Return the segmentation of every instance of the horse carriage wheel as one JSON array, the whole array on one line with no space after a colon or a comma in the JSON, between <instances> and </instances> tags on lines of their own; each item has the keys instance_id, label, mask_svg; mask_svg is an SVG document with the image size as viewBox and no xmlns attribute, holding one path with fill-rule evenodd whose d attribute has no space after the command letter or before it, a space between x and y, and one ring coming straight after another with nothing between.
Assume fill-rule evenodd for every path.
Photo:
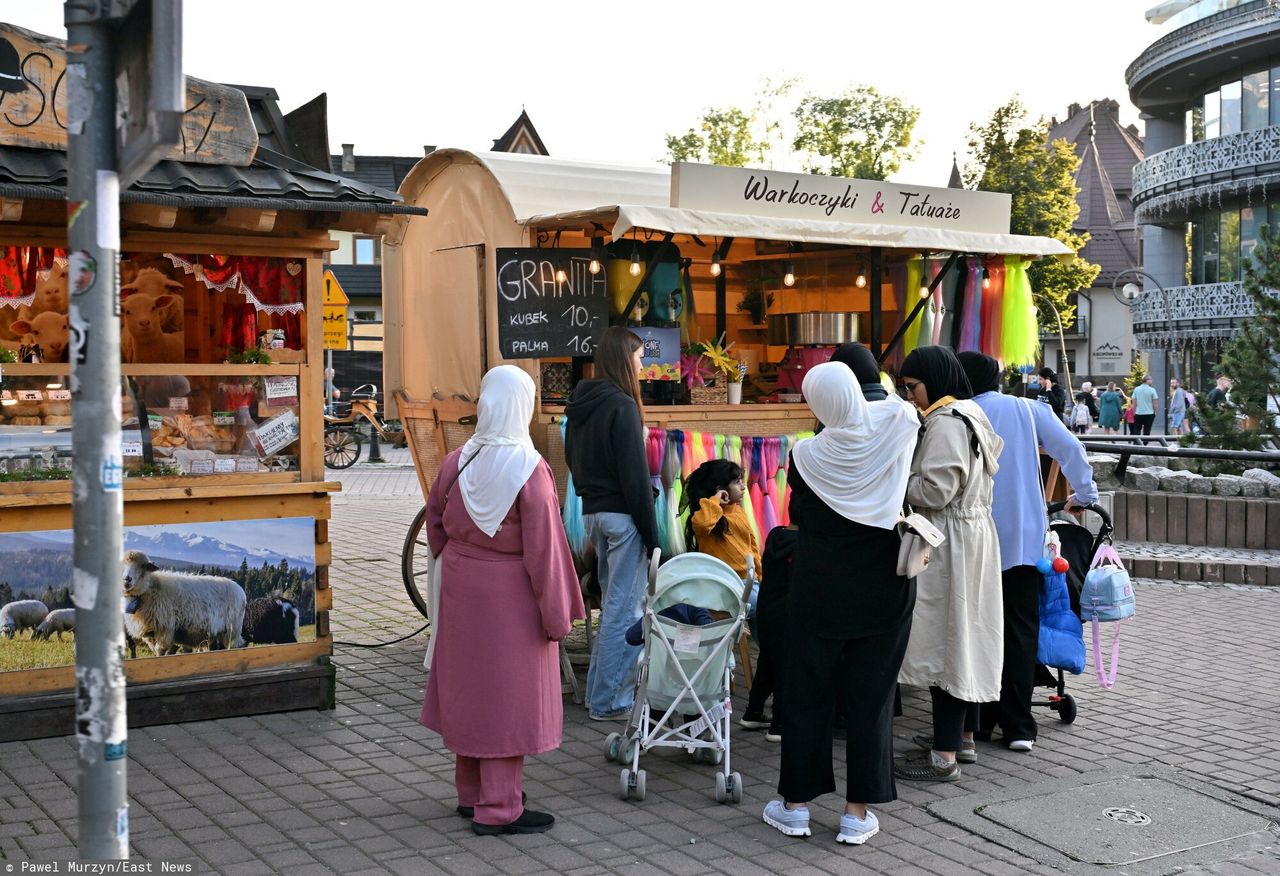
<instances>
[{"instance_id":1,"label":"horse carriage wheel","mask_svg":"<svg viewBox=\"0 0 1280 876\"><path fill-rule=\"evenodd\" d=\"M431 554L425 531L427 510L425 506L416 514L407 534L402 552L402 578L409 598L423 617L429 619L429 606L425 598L427 581L430 571Z\"/></svg>"}]
</instances>

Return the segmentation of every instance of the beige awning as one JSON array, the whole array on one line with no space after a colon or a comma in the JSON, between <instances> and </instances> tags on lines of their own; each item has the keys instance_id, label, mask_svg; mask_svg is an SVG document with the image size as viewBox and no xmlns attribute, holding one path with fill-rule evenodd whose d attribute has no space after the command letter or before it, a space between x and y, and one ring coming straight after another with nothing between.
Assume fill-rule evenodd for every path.
<instances>
[{"instance_id":1,"label":"beige awning","mask_svg":"<svg viewBox=\"0 0 1280 876\"><path fill-rule=\"evenodd\" d=\"M1076 254L1065 244L1053 238L1026 235L981 233L940 229L803 220L689 210L680 208L622 204L561 213L530 216L524 224L537 228L575 227L594 222L612 225L612 238L620 239L633 229L710 237L729 237L831 245L877 247L922 251L1071 258Z\"/></svg>"}]
</instances>

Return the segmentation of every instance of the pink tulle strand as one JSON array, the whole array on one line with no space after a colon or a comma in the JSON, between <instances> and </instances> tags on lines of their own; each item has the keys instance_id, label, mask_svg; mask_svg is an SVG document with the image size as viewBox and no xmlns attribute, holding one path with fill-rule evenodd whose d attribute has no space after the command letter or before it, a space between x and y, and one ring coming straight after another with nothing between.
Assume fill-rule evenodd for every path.
<instances>
[{"instance_id":1,"label":"pink tulle strand","mask_svg":"<svg viewBox=\"0 0 1280 876\"><path fill-rule=\"evenodd\" d=\"M765 498L758 482L754 482L750 488L750 495L753 513L750 518L755 526L757 537L762 543L765 524L763 510L767 500Z\"/></svg>"}]
</instances>

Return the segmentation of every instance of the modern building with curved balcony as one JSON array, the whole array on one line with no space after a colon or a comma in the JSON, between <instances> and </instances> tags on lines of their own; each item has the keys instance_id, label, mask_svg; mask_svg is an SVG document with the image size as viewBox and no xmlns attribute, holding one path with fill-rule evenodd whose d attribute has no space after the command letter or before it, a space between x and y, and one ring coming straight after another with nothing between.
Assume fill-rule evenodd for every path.
<instances>
[{"instance_id":1,"label":"modern building with curved balcony","mask_svg":"<svg viewBox=\"0 0 1280 876\"><path fill-rule=\"evenodd\" d=\"M1129 65L1126 75L1131 101L1144 113L1146 158L1134 167L1131 198L1136 222L1143 227L1144 292L1132 306L1136 344L1146 352L1157 389L1168 388L1168 376L1179 376L1193 389L1207 389L1222 344L1253 311L1240 283L1263 226L1280 227L1280 6L1267 0L1203 0L1185 3L1174 0L1148 12L1147 19L1173 27Z\"/></svg>"}]
</instances>

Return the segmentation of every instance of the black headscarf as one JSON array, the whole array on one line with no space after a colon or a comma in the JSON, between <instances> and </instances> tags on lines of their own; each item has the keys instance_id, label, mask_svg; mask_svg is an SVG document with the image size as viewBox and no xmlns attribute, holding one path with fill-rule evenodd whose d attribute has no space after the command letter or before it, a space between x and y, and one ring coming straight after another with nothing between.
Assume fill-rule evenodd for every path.
<instances>
[{"instance_id":1,"label":"black headscarf","mask_svg":"<svg viewBox=\"0 0 1280 876\"><path fill-rule=\"evenodd\" d=\"M832 356L830 361L843 363L852 370L859 383L866 401L877 401L887 399L887 392L880 380L880 370L875 358L869 349L860 343L850 342L839 346Z\"/></svg>"},{"instance_id":2,"label":"black headscarf","mask_svg":"<svg viewBox=\"0 0 1280 876\"><path fill-rule=\"evenodd\" d=\"M998 392L1000 388L1001 369L997 360L987 355L974 351L967 351L957 354L957 358L969 380L973 393L977 395L993 391Z\"/></svg>"},{"instance_id":3,"label":"black headscarf","mask_svg":"<svg viewBox=\"0 0 1280 876\"><path fill-rule=\"evenodd\" d=\"M915 348L905 359L900 370L900 377L913 378L924 383L931 403L949 395L957 399L970 399L974 395L969 380L951 348L934 345Z\"/></svg>"}]
</instances>

